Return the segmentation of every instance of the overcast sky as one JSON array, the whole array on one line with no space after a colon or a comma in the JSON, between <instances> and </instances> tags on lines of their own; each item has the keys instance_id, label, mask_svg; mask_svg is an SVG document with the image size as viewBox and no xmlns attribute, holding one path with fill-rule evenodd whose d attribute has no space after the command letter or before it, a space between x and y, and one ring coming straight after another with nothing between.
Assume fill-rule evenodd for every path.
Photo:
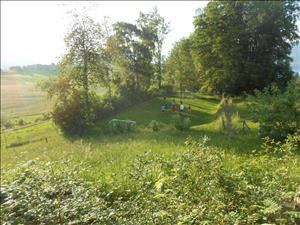
<instances>
[{"instance_id":1,"label":"overcast sky","mask_svg":"<svg viewBox=\"0 0 300 225\"><path fill-rule=\"evenodd\" d=\"M193 17L197 8L202 8L208 3L203 1L167 1L163 2L159 1L122 1L78 2L61 2L49 1L43 2L29 1L25 2L21 1L1 1L1 67L6 68L12 65L23 65L36 63L47 64L57 61L58 57L64 53L64 43L63 38L70 24L70 14L66 13L71 9L80 10L86 6L90 9L89 13L95 20L100 22L104 16L109 16L112 22L120 21L133 22L136 20L140 11L146 12L157 6L160 13L171 24L171 31L167 37L163 50L166 55L171 48L173 43L181 38L189 35L193 30Z\"/></svg>"},{"instance_id":2,"label":"overcast sky","mask_svg":"<svg viewBox=\"0 0 300 225\"><path fill-rule=\"evenodd\" d=\"M188 36L194 29L193 24L193 19L196 9L205 7L207 1L119 1L79 2L43 1L1 1L1 67L6 68L13 65L22 65L38 63L45 64L56 63L58 59L64 52L64 43L63 38L71 22L70 16L67 12L71 10L69 9L82 11L85 6L90 9L89 13L95 20L100 22L104 16L109 16L112 22L120 21L133 22L136 20L140 11L146 12L157 6L160 13L166 20L170 22L171 30L166 39L163 49L163 53L167 54L171 48L174 42L178 41L180 38Z\"/></svg>"}]
</instances>

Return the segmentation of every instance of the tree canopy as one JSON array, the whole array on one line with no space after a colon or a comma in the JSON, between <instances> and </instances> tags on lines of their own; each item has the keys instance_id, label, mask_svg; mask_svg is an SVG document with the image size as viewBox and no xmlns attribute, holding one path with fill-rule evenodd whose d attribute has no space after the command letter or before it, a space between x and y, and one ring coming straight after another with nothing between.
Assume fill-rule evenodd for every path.
<instances>
[{"instance_id":1,"label":"tree canopy","mask_svg":"<svg viewBox=\"0 0 300 225\"><path fill-rule=\"evenodd\" d=\"M251 91L255 89L261 89L273 82L284 86L292 77L292 71L290 66L291 58L289 57L293 45L299 38L297 31L296 21L299 16L299 4L294 1L258 1L215 1L208 3L207 7L194 19L195 30L193 44L199 65L202 71L199 75L204 82L204 85L211 87L216 92L224 92L235 94L239 94L245 91Z\"/></svg>"}]
</instances>

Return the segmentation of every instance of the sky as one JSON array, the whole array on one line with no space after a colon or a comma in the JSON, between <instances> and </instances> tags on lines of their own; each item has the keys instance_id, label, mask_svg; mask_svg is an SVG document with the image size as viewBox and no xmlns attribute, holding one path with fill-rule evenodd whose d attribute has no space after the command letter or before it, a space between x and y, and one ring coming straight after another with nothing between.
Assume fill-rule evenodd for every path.
<instances>
[{"instance_id":1,"label":"sky","mask_svg":"<svg viewBox=\"0 0 300 225\"><path fill-rule=\"evenodd\" d=\"M193 18L197 9L206 7L207 1L103 1L93 2L51 1L1 1L1 68L6 69L13 65L25 65L38 63L43 64L57 63L60 56L65 52L64 37L71 23L71 17L70 10L77 11L81 11L85 8L96 21L101 22L104 16L108 16L113 24L117 21L134 22L138 17L139 12L148 12L156 5L160 13L170 24L171 30L166 39L163 48L163 54L167 55L174 43L184 37L186 37L194 30L193 23ZM298 50L293 52L293 56L297 56L298 62L293 62L299 64L300 58L300 47ZM300 27L300 20L297 25Z\"/></svg>"},{"instance_id":2,"label":"sky","mask_svg":"<svg viewBox=\"0 0 300 225\"><path fill-rule=\"evenodd\" d=\"M194 30L193 25L193 18L197 8L202 8L208 3L204 1L111 1L85 2L37 1L1 1L1 68L7 68L13 65L24 65L37 63L44 64L56 63L64 52L65 48L63 39L71 23L71 19L70 10L81 11L84 7L96 21L101 22L104 16L108 16L113 24L117 21L134 22L138 17L140 11L145 12L150 11L156 5L160 13L170 24L171 30L166 39L163 48L163 54L167 54L171 49L173 44L181 38L186 37Z\"/></svg>"}]
</instances>

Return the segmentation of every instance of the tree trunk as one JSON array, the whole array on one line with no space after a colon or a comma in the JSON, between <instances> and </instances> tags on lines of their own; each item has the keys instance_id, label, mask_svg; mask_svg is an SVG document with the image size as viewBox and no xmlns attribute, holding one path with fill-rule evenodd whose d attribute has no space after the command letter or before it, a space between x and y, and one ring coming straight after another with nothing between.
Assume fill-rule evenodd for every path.
<instances>
[{"instance_id":1,"label":"tree trunk","mask_svg":"<svg viewBox=\"0 0 300 225\"><path fill-rule=\"evenodd\" d=\"M88 121L90 117L89 108L89 87L88 80L87 61L85 58L84 62L83 73L83 85L84 93L85 103L85 107L86 113L85 111L86 117L86 121Z\"/></svg>"},{"instance_id":2,"label":"tree trunk","mask_svg":"<svg viewBox=\"0 0 300 225\"><path fill-rule=\"evenodd\" d=\"M161 49L159 52L158 70L158 88L160 89L161 88L162 74L162 70L161 66L162 68L161 63Z\"/></svg>"},{"instance_id":3,"label":"tree trunk","mask_svg":"<svg viewBox=\"0 0 300 225\"><path fill-rule=\"evenodd\" d=\"M108 92L109 98L109 102L112 103L112 95L111 84L108 83Z\"/></svg>"},{"instance_id":4,"label":"tree trunk","mask_svg":"<svg viewBox=\"0 0 300 225\"><path fill-rule=\"evenodd\" d=\"M161 46L157 47L159 48L158 51L158 66L157 64L158 68L158 72L157 70L158 74L158 86L159 90L161 88L162 76L162 64L161 60L162 62L161 51Z\"/></svg>"}]
</instances>

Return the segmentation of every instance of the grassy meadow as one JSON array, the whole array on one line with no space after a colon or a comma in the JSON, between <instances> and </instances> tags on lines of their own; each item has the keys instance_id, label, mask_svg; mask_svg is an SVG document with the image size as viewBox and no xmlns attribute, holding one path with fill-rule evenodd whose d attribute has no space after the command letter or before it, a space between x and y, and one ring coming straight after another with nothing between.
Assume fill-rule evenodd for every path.
<instances>
[{"instance_id":1,"label":"grassy meadow","mask_svg":"<svg viewBox=\"0 0 300 225\"><path fill-rule=\"evenodd\" d=\"M81 137L66 137L51 120L45 120L25 126L1 131L1 169L5 183L3 187L6 192L15 193L16 202L8 202L13 209L5 207L5 220L16 221L15 217L27 221L44 221L48 224L66 224L72 221L77 224L107 224L191 224L184 221L196 221L196 225L206 220L215 221L207 224L233 224L233 221L239 221L243 224L261 224L250 221L259 221L270 222L279 217L280 224L291 224L296 215L290 217L278 202L281 198L290 199L299 183L300 166L300 158L298 154L281 158L273 154L259 154L263 142L258 136L258 124L251 121L247 105L242 99L235 99L235 110L239 115L240 121L234 116L235 134L230 134L222 129L222 124L217 115L219 99L215 97L199 95L182 99L185 105L191 104L192 112L182 113L191 118L191 128L187 131L178 131L171 124L173 114L180 113L171 111L161 112L160 108L163 98L155 97L125 110L118 114L106 119L100 120ZM134 131L121 134L110 134L107 129L107 122L113 118L135 120L138 124ZM201 141L205 136L209 138L205 146L200 145L194 149L187 146L187 140ZM155 133L148 125L153 120L159 121L162 128ZM25 121L35 121L41 114L15 117L15 121L21 118ZM242 120L246 121L251 130L242 130ZM72 195L66 195L67 191L72 189ZM288 202L290 210L293 214L292 204ZM200 212L205 206L207 214ZM174 97L168 97L168 103L172 101ZM10 214L11 210L18 213L14 215ZM175 97L176 103L181 99ZM27 193L23 197L20 193ZM256 208L252 212L253 204ZM61 217L64 212L66 217ZM75 211L76 217L72 216Z\"/></svg>"},{"instance_id":2,"label":"grassy meadow","mask_svg":"<svg viewBox=\"0 0 300 225\"><path fill-rule=\"evenodd\" d=\"M176 130L171 124L170 126L172 115L179 112L160 112L159 108L163 98L154 98L124 111L112 117L100 121L92 128L88 132L85 137L66 137L59 130L50 120L47 120L35 125L4 132L1 132L1 169L8 169L21 162L29 160L55 161L66 160L70 160L75 164L86 163L93 169L90 171L86 171L83 175L86 179L96 181L108 181L113 176L122 179L128 165L134 160L136 156L148 152L161 154L169 157L173 157L174 153L181 152L185 147L184 143L189 136L197 139L207 135L210 139L208 143L211 146L215 146L225 150L230 155L235 155L247 158L249 153L255 150L259 150L262 142L257 135L258 124L254 123L250 120L246 105L243 101L237 101L236 108L239 112L241 118L246 120L251 129L250 131L242 131L240 122L235 124L240 130L234 135L230 135L223 131L221 122L216 115L219 100L212 97L198 95L192 98L185 98L183 103L192 105L192 111L190 115L192 126L190 130L182 132ZM106 132L107 122L112 118L136 120L138 125L134 132L125 134L111 135ZM158 132L154 132L147 126L152 120L156 120L162 123L162 129ZM29 120L35 117L25 116L23 120ZM167 98L170 102L174 98ZM180 100L176 98L177 103ZM296 169L300 172L299 168Z\"/></svg>"}]
</instances>

